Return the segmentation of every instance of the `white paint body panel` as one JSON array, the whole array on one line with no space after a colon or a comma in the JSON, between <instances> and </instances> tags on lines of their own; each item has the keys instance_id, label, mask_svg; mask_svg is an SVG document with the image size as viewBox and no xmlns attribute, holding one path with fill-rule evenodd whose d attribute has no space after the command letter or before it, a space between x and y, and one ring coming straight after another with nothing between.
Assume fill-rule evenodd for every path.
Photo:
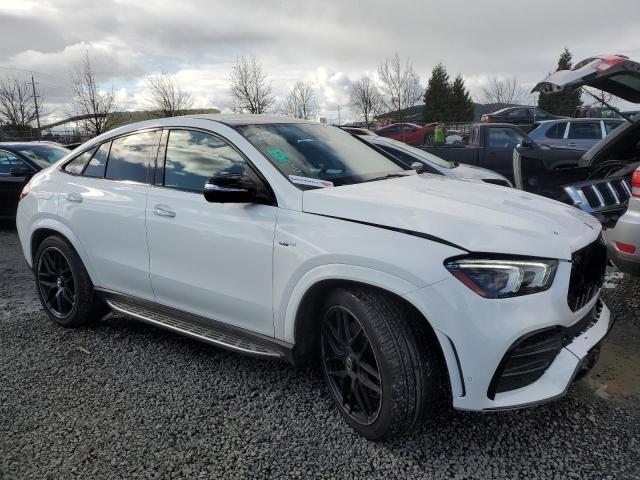
<instances>
[{"instance_id":1,"label":"white paint body panel","mask_svg":"<svg viewBox=\"0 0 640 480\"><path fill-rule=\"evenodd\" d=\"M19 203L17 226L26 259L31 262L31 238L38 228L49 228L67 237L79 253L94 284L208 317L291 343L296 341L296 316L301 302L310 288L325 280L346 280L372 285L402 296L422 313L435 331L443 351L451 380L454 407L472 410L513 407L552 398L565 390L581 358L606 332L611 318L605 306L598 323L563 351L539 380L524 388L487 398L488 384L507 348L523 334L552 325L570 325L583 317L596 301L596 297L580 311L571 312L567 305L571 253L594 241L600 233L600 225L593 217L559 203L513 189L423 175L303 192L290 183L266 158L231 127L219 122L223 116L206 118L180 117L150 121L124 127L92 140L84 148L123 133L151 127L181 126L212 131L232 142L262 174L275 193L278 206L208 203L198 194L152 186L72 176L58 169L66 159L34 176L30 194ZM502 300L484 300L453 277L442 265L446 259L467 251L560 259L553 286L545 292ZM155 215L152 208L162 204L177 214L173 218ZM63 199L71 192L81 194L83 203L70 203Z\"/></svg>"}]
</instances>

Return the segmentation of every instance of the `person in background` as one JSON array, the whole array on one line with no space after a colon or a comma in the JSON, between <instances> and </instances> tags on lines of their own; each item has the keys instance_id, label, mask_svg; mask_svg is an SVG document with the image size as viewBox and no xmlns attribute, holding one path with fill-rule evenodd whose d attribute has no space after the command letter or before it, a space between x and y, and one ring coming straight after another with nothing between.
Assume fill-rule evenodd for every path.
<instances>
[{"instance_id":1,"label":"person in background","mask_svg":"<svg viewBox=\"0 0 640 480\"><path fill-rule=\"evenodd\" d=\"M445 143L445 130L444 125L442 122L438 121L434 131L434 143L437 145L441 145Z\"/></svg>"}]
</instances>

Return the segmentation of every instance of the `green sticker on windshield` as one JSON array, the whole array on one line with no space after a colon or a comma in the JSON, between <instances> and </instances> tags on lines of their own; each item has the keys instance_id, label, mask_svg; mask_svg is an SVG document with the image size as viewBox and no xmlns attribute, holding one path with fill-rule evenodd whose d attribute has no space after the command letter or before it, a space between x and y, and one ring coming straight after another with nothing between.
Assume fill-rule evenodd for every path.
<instances>
[{"instance_id":1,"label":"green sticker on windshield","mask_svg":"<svg viewBox=\"0 0 640 480\"><path fill-rule=\"evenodd\" d=\"M289 161L290 159L288 155L282 150L277 148L271 148L266 150L267 154L276 160L281 163L285 163Z\"/></svg>"}]
</instances>

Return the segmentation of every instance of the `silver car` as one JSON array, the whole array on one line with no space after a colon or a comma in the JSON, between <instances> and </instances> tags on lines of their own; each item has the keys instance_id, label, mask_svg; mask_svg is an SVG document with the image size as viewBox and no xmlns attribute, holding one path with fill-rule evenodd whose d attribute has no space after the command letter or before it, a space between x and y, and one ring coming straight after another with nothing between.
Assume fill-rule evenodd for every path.
<instances>
[{"instance_id":1,"label":"silver car","mask_svg":"<svg viewBox=\"0 0 640 480\"><path fill-rule=\"evenodd\" d=\"M530 138L539 144L557 147L571 148L581 150L588 150L599 141L605 137L625 121L621 119L575 118L573 119L563 119L546 121L540 122L539 126L529 133Z\"/></svg>"},{"instance_id":2,"label":"silver car","mask_svg":"<svg viewBox=\"0 0 640 480\"><path fill-rule=\"evenodd\" d=\"M408 166L416 162L421 163L427 172L465 180L480 181L502 186L513 187L512 183L503 175L487 169L475 166L455 163L445 160L430 153L402 142L387 138L373 135L362 136L363 139L390 154Z\"/></svg>"},{"instance_id":3,"label":"silver car","mask_svg":"<svg viewBox=\"0 0 640 480\"><path fill-rule=\"evenodd\" d=\"M607 244L610 260L623 271L635 275L640 275L640 167L633 173L631 186L632 194L628 201L628 206L626 212L618 220L614 228L605 231L605 237Z\"/></svg>"}]
</instances>

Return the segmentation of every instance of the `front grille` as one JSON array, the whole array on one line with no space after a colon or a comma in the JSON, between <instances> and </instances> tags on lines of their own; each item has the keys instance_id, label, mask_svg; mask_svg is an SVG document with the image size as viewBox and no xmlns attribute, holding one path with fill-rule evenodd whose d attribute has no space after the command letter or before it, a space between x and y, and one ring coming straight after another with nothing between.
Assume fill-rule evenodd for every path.
<instances>
[{"instance_id":1,"label":"front grille","mask_svg":"<svg viewBox=\"0 0 640 480\"><path fill-rule=\"evenodd\" d=\"M572 254L570 284L567 299L568 305L572 311L576 311L585 306L597 293L602 286L606 269L607 257L607 250L601 236L598 240L577 251Z\"/></svg>"},{"instance_id":2,"label":"front grille","mask_svg":"<svg viewBox=\"0 0 640 480\"><path fill-rule=\"evenodd\" d=\"M564 187L565 191L571 200L573 205L588 213L595 213L624 208L631 196L631 189L626 178L616 177L579 183Z\"/></svg>"},{"instance_id":3,"label":"front grille","mask_svg":"<svg viewBox=\"0 0 640 480\"><path fill-rule=\"evenodd\" d=\"M496 394L521 388L531 384L541 377L563 347L570 344L575 338L581 335L598 322L603 306L599 300L591 311L577 322L568 327L556 326L529 333L516 341L508 350L502 359L491 381L487 394L492 401Z\"/></svg>"}]
</instances>

